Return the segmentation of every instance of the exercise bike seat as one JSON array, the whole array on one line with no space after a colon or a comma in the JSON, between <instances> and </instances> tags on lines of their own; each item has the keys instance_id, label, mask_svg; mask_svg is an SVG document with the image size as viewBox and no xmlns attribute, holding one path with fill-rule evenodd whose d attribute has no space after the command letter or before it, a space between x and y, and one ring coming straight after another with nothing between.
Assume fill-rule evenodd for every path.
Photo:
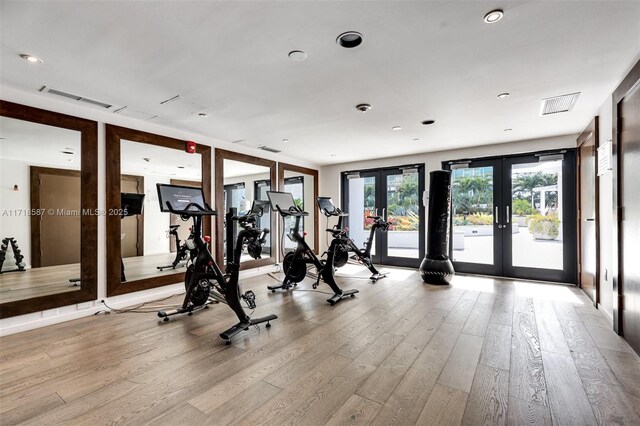
<instances>
[{"instance_id":1,"label":"exercise bike seat","mask_svg":"<svg viewBox=\"0 0 640 426\"><path fill-rule=\"evenodd\" d=\"M170 225L170 230L174 230L180 227L180 225Z\"/></svg>"},{"instance_id":2,"label":"exercise bike seat","mask_svg":"<svg viewBox=\"0 0 640 426\"><path fill-rule=\"evenodd\" d=\"M381 219L381 216L367 216L368 219L379 220Z\"/></svg>"}]
</instances>

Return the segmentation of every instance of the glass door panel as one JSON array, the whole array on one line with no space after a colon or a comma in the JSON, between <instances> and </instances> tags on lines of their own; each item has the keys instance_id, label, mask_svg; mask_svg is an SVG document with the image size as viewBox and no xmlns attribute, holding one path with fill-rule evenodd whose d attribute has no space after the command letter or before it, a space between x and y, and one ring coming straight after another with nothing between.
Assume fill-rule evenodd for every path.
<instances>
[{"instance_id":1,"label":"glass door panel","mask_svg":"<svg viewBox=\"0 0 640 426\"><path fill-rule=\"evenodd\" d=\"M453 231L451 240L453 261L475 264L494 265L494 231L495 217L494 188L494 165L489 165L453 169L451 186L452 198Z\"/></svg>"},{"instance_id":2,"label":"glass door panel","mask_svg":"<svg viewBox=\"0 0 640 426\"><path fill-rule=\"evenodd\" d=\"M512 266L517 267L539 268L542 264L546 269L563 270L563 240L562 217L563 208L562 177L562 159L553 161L535 162L515 164L511 167L511 210Z\"/></svg>"},{"instance_id":3,"label":"glass door panel","mask_svg":"<svg viewBox=\"0 0 640 426\"><path fill-rule=\"evenodd\" d=\"M347 221L350 236L359 247L364 247L369 237L373 220L368 216L382 216L393 224L387 232L377 231L373 242L372 255L374 263L385 265L417 267L424 256L425 246L425 212L423 200L424 184L424 165L418 165L358 172L343 173L343 205L349 214Z\"/></svg>"},{"instance_id":4,"label":"glass door panel","mask_svg":"<svg viewBox=\"0 0 640 426\"><path fill-rule=\"evenodd\" d=\"M382 215L382 211L376 207L376 177L372 175L367 177L362 174L357 177L347 178L348 204L345 210L349 212L346 223L349 229L349 235L359 248L364 248L369 235L373 220L368 218L370 216ZM376 242L377 238L374 238L371 254L375 260L376 250Z\"/></svg>"},{"instance_id":5,"label":"glass door panel","mask_svg":"<svg viewBox=\"0 0 640 426\"><path fill-rule=\"evenodd\" d=\"M284 181L284 192L288 192L292 194L296 207L300 208L302 211L306 211L305 206L304 176L296 176L294 177L286 177ZM290 216L284 219L285 228L287 235L291 229L295 226L295 218ZM296 243L285 237L284 242L285 251L296 249ZM299 231L303 235L305 227L305 220L300 220ZM310 237L309 241L313 240ZM314 211L309 213L316 213Z\"/></svg>"},{"instance_id":6,"label":"glass door panel","mask_svg":"<svg viewBox=\"0 0 640 426\"><path fill-rule=\"evenodd\" d=\"M270 181L265 179L266 180L258 180L254 182L254 199L260 201L264 201L268 202L268 198L266 192L271 190ZM257 219L257 227L261 229L268 229L271 233L271 217L270 213L269 204L267 204L262 216ZM271 252L270 242L270 238L267 238L264 244L263 249L263 253L270 254Z\"/></svg>"},{"instance_id":7,"label":"glass door panel","mask_svg":"<svg viewBox=\"0 0 640 426\"><path fill-rule=\"evenodd\" d=\"M420 220L420 206L419 179L417 169L408 173L404 172L394 172L387 174L385 180L387 216L388 220L392 225L391 229L386 233L386 254L390 257L417 259L421 258L420 253L420 234L419 230Z\"/></svg>"}]
</instances>

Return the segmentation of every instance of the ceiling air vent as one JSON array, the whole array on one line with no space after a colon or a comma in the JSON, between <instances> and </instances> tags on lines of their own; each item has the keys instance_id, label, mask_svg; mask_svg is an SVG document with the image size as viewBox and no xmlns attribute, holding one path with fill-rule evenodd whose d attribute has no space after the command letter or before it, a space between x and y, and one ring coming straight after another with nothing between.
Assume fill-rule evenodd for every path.
<instances>
[{"instance_id":1,"label":"ceiling air vent","mask_svg":"<svg viewBox=\"0 0 640 426\"><path fill-rule=\"evenodd\" d=\"M279 153L282 151L280 150L279 150L265 146L258 146L258 150L259 149L270 152L275 153Z\"/></svg>"},{"instance_id":2,"label":"ceiling air vent","mask_svg":"<svg viewBox=\"0 0 640 426\"><path fill-rule=\"evenodd\" d=\"M580 94L580 92L573 93L559 96L543 99L541 102L541 109L540 113L542 116L547 115L570 111L575 104Z\"/></svg>"},{"instance_id":3,"label":"ceiling air vent","mask_svg":"<svg viewBox=\"0 0 640 426\"><path fill-rule=\"evenodd\" d=\"M45 93L63 97L77 101L86 103L103 108L107 109L112 107L112 104L107 103L95 100L78 95L72 94L55 89L45 86L44 86L38 91Z\"/></svg>"},{"instance_id":4,"label":"ceiling air vent","mask_svg":"<svg viewBox=\"0 0 640 426\"><path fill-rule=\"evenodd\" d=\"M124 106L114 111L114 113L133 118L145 120L151 120L159 116L156 114L134 109L127 106Z\"/></svg>"}]
</instances>

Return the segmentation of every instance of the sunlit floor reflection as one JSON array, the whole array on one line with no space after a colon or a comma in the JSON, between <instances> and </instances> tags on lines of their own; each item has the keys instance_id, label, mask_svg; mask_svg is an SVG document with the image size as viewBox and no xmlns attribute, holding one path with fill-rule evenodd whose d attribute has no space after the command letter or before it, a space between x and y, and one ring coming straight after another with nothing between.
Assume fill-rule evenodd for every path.
<instances>
[{"instance_id":1,"label":"sunlit floor reflection","mask_svg":"<svg viewBox=\"0 0 640 426\"><path fill-rule=\"evenodd\" d=\"M471 290L483 292L494 293L495 291L495 285L497 280L493 278L461 275L455 275L452 281L451 285L456 288L467 290Z\"/></svg>"},{"instance_id":2,"label":"sunlit floor reflection","mask_svg":"<svg viewBox=\"0 0 640 426\"><path fill-rule=\"evenodd\" d=\"M553 284L522 282L518 281L514 282L515 294L521 297L530 297L534 299L546 300L576 304L583 304L583 300L576 295L573 290L575 287L559 284Z\"/></svg>"},{"instance_id":3,"label":"sunlit floor reflection","mask_svg":"<svg viewBox=\"0 0 640 426\"><path fill-rule=\"evenodd\" d=\"M517 281L508 279L462 275L455 275L450 286L461 289L492 293L496 292L498 286L505 286L513 288L515 296L522 297L530 297L534 299L555 301L576 304L584 305L584 298L577 287L563 284L559 284L535 282Z\"/></svg>"},{"instance_id":4,"label":"sunlit floor reflection","mask_svg":"<svg viewBox=\"0 0 640 426\"><path fill-rule=\"evenodd\" d=\"M337 270L335 274L336 278L342 277L357 278L363 277L367 279L371 276L371 272L363 265L355 263L348 263ZM379 265L375 265L376 269L381 273L386 273L395 280L401 280L407 278L416 272L416 270L411 268L390 268Z\"/></svg>"}]
</instances>

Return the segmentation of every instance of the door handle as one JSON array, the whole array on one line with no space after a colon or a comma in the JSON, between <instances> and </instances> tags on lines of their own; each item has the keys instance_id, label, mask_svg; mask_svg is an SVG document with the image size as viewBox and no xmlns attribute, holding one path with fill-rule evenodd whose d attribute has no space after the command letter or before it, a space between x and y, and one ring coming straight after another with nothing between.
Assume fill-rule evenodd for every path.
<instances>
[{"instance_id":1,"label":"door handle","mask_svg":"<svg viewBox=\"0 0 640 426\"><path fill-rule=\"evenodd\" d=\"M508 224L510 221L510 210L508 204L506 207L506 223Z\"/></svg>"},{"instance_id":2,"label":"door handle","mask_svg":"<svg viewBox=\"0 0 640 426\"><path fill-rule=\"evenodd\" d=\"M498 206L495 206L495 223L498 224L499 224L499 210Z\"/></svg>"}]
</instances>

